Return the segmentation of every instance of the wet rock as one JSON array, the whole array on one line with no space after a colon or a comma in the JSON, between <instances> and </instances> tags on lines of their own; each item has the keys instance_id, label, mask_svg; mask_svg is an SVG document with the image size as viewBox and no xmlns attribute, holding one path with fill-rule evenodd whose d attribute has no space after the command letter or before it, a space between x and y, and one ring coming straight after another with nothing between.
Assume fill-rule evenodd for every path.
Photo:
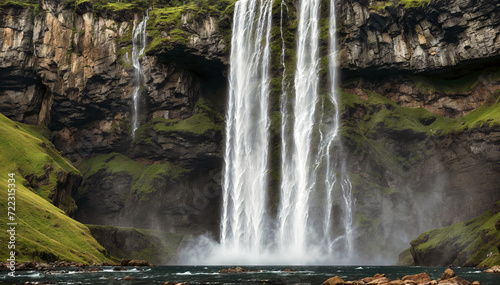
<instances>
[{"instance_id":1,"label":"wet rock","mask_svg":"<svg viewBox=\"0 0 500 285\"><path fill-rule=\"evenodd\" d=\"M127 265L128 266L150 266L148 262L149 261L143 260L130 260Z\"/></svg>"},{"instance_id":2,"label":"wet rock","mask_svg":"<svg viewBox=\"0 0 500 285\"><path fill-rule=\"evenodd\" d=\"M500 266L496 265L492 267L483 271L486 273L500 273Z\"/></svg>"},{"instance_id":3,"label":"wet rock","mask_svg":"<svg viewBox=\"0 0 500 285\"><path fill-rule=\"evenodd\" d=\"M251 272L251 270L248 270L238 266L239 267L232 268L222 269L218 272L223 273L236 273L247 272Z\"/></svg>"},{"instance_id":4,"label":"wet rock","mask_svg":"<svg viewBox=\"0 0 500 285\"><path fill-rule=\"evenodd\" d=\"M446 269L444 273L442 275L440 279L443 280L445 280L455 277L456 275L454 271L452 269L448 268L449 269Z\"/></svg>"},{"instance_id":5,"label":"wet rock","mask_svg":"<svg viewBox=\"0 0 500 285\"><path fill-rule=\"evenodd\" d=\"M414 275L409 275L402 278L402 282L403 281L411 280L416 282L417 283L426 283L431 281L431 280L430 276L426 273L422 273Z\"/></svg>"},{"instance_id":6,"label":"wet rock","mask_svg":"<svg viewBox=\"0 0 500 285\"><path fill-rule=\"evenodd\" d=\"M321 284L325 285L343 285L345 284L343 279L338 276L337 276L330 278L326 280L326 281Z\"/></svg>"},{"instance_id":7,"label":"wet rock","mask_svg":"<svg viewBox=\"0 0 500 285\"><path fill-rule=\"evenodd\" d=\"M131 260L129 259L122 259L120 265L121 266L128 266L128 265Z\"/></svg>"},{"instance_id":8,"label":"wet rock","mask_svg":"<svg viewBox=\"0 0 500 285\"><path fill-rule=\"evenodd\" d=\"M130 280L134 279L130 276L127 276L122 279L124 280Z\"/></svg>"},{"instance_id":9,"label":"wet rock","mask_svg":"<svg viewBox=\"0 0 500 285\"><path fill-rule=\"evenodd\" d=\"M445 285L469 285L472 283L459 277L454 277L448 279L439 281L438 284Z\"/></svg>"}]
</instances>

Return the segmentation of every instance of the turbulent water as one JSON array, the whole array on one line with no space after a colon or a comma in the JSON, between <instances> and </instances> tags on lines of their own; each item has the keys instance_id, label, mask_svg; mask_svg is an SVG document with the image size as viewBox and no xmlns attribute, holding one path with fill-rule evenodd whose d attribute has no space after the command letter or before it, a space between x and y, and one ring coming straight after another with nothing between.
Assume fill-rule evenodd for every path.
<instances>
[{"instance_id":1,"label":"turbulent water","mask_svg":"<svg viewBox=\"0 0 500 285\"><path fill-rule=\"evenodd\" d=\"M102 272L77 272L75 268L62 268L55 272L47 273L35 271L16 271L17 277L8 277L7 271L0 272L0 284L23 284L27 282L43 282L43 284L154 284L162 284L168 281L176 283L205 284L307 284L321 284L329 278L337 275L346 280L357 280L380 273L385 273L388 278L393 279L402 278L403 276L427 272L433 280L440 278L445 269L436 267L431 268L419 267L347 266L308 266L292 267L274 266L244 267L255 271L253 272L219 274L220 269L228 267L214 266L159 266L148 268L128 268L124 271L114 271L112 267L104 267ZM470 281L478 280L485 285L491 285L500 284L500 275L494 274L482 273L482 270L473 268L452 268L458 276ZM131 276L132 280L123 280L127 276ZM289 268L293 271L283 271Z\"/></svg>"},{"instance_id":2,"label":"turbulent water","mask_svg":"<svg viewBox=\"0 0 500 285\"><path fill-rule=\"evenodd\" d=\"M133 105L132 128L132 136L135 137L135 132L138 128L139 104L139 93L141 85L141 80L143 72L139 60L140 56L143 54L146 46L146 26L148 18L148 12L146 11L143 19L136 27L133 33L133 43L132 58L132 62L134 69L134 75L133 79L134 85L134 89L132 97L133 99Z\"/></svg>"}]
</instances>

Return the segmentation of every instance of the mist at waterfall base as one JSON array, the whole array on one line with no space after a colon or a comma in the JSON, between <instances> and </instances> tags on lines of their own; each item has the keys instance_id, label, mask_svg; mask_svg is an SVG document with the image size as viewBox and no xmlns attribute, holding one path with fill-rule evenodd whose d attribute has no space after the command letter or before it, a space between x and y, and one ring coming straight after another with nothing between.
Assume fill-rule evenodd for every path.
<instances>
[{"instance_id":1,"label":"mist at waterfall base","mask_svg":"<svg viewBox=\"0 0 500 285\"><path fill-rule=\"evenodd\" d=\"M400 191L397 201L374 196L372 206L380 207L376 228L356 228L355 215L363 211L356 204L356 193L366 190L352 184L347 169L348 158L340 137L340 110L337 81L337 53L335 9L334 1L330 1L329 38L329 72L327 97L321 93L319 42L321 0L300 1L296 48L297 60L293 78L287 78L283 71L282 94L280 101L281 126L280 189L270 189L268 184L270 168L270 86L271 76L269 72L271 59L270 47L272 0L238 0L235 5L231 49L225 143L220 238L204 234L187 242L180 251L176 264L211 265L312 265L396 264L399 253L409 247L409 242L422 232L440 226L433 219L442 200L440 188L442 177L436 176L435 189L431 192L421 193L408 185L398 184ZM284 58L283 19L287 6L282 0L280 25L282 44L281 62L284 72L287 68ZM279 203L275 212L270 212L270 191L279 191Z\"/></svg>"},{"instance_id":2,"label":"mist at waterfall base","mask_svg":"<svg viewBox=\"0 0 500 285\"><path fill-rule=\"evenodd\" d=\"M270 47L272 8L272 0L239 0L235 5L229 80L229 94L226 118L225 166L224 171L220 241L201 236L182 250L180 256L181 264L355 264L351 185L345 169L345 163L339 133L340 123L339 108L336 89L336 71L335 6L330 4L330 95L325 99L321 98L319 90L320 76L319 34L320 0L302 1L300 7L297 41L297 65L293 79L295 97L290 101L285 91L281 99L282 127L282 143L280 200L277 212L273 217L268 210L270 155L270 70L271 54ZM335 202L340 204L341 214L336 218L333 210ZM325 107L334 111L332 116L323 115ZM281 2L282 15L286 5ZM286 83L285 78L282 83L284 92ZM283 56L282 65L286 69Z\"/></svg>"}]
</instances>

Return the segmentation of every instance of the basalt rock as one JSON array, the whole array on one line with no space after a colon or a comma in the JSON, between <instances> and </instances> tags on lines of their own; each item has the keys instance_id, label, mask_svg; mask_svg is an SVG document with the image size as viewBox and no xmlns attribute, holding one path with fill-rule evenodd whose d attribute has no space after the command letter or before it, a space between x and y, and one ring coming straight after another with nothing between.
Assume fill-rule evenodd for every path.
<instances>
[{"instance_id":1,"label":"basalt rock","mask_svg":"<svg viewBox=\"0 0 500 285\"><path fill-rule=\"evenodd\" d=\"M494 0L467 1L461 0L441 0L419 7L407 8L402 5L377 8L380 2L368 1L346 0L338 4L340 26L341 68L349 74L376 73L396 71L406 71L412 73L427 73L453 72L455 77L474 68L482 68L487 65L493 65L499 62L500 41L498 30L500 23L499 17L490 17L500 12L500 8Z\"/></svg>"}]
</instances>

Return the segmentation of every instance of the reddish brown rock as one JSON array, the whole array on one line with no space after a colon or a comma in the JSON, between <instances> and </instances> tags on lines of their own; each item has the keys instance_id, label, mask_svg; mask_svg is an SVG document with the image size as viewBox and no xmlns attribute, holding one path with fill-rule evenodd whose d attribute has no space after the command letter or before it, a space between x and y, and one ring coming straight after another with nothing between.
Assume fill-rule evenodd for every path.
<instances>
[{"instance_id":1,"label":"reddish brown rock","mask_svg":"<svg viewBox=\"0 0 500 285\"><path fill-rule=\"evenodd\" d=\"M144 260L132 260L128 262L128 266L149 266L149 265L148 261Z\"/></svg>"},{"instance_id":2,"label":"reddish brown rock","mask_svg":"<svg viewBox=\"0 0 500 285\"><path fill-rule=\"evenodd\" d=\"M378 277L380 278L376 278L370 282L366 283L368 285L376 285L387 284L389 282L388 278L384 277Z\"/></svg>"},{"instance_id":3,"label":"reddish brown rock","mask_svg":"<svg viewBox=\"0 0 500 285\"><path fill-rule=\"evenodd\" d=\"M448 279L439 281L439 283L437 284L444 285L469 285L472 283L459 277L454 277Z\"/></svg>"},{"instance_id":4,"label":"reddish brown rock","mask_svg":"<svg viewBox=\"0 0 500 285\"><path fill-rule=\"evenodd\" d=\"M323 285L343 285L345 284L344 280L339 277L340 276L335 276L330 278L324 282L323 281Z\"/></svg>"},{"instance_id":5,"label":"reddish brown rock","mask_svg":"<svg viewBox=\"0 0 500 285\"><path fill-rule=\"evenodd\" d=\"M500 266L496 265L484 271L486 273L500 273Z\"/></svg>"},{"instance_id":6,"label":"reddish brown rock","mask_svg":"<svg viewBox=\"0 0 500 285\"><path fill-rule=\"evenodd\" d=\"M414 281L418 284L419 283L426 283L431 281L431 280L430 276L426 273L419 273L421 274L412 275L408 275L402 278L402 282L403 281L411 280Z\"/></svg>"},{"instance_id":7,"label":"reddish brown rock","mask_svg":"<svg viewBox=\"0 0 500 285\"><path fill-rule=\"evenodd\" d=\"M387 285L403 285L405 284L402 280L398 279L396 280L391 281L387 283L385 284Z\"/></svg>"},{"instance_id":8,"label":"reddish brown rock","mask_svg":"<svg viewBox=\"0 0 500 285\"><path fill-rule=\"evenodd\" d=\"M456 276L455 272L451 269L447 268L443 274L440 279L442 280L446 280L452 278Z\"/></svg>"},{"instance_id":9,"label":"reddish brown rock","mask_svg":"<svg viewBox=\"0 0 500 285\"><path fill-rule=\"evenodd\" d=\"M128 266L128 263L132 260L128 259L122 259L120 265L121 266Z\"/></svg>"}]
</instances>

